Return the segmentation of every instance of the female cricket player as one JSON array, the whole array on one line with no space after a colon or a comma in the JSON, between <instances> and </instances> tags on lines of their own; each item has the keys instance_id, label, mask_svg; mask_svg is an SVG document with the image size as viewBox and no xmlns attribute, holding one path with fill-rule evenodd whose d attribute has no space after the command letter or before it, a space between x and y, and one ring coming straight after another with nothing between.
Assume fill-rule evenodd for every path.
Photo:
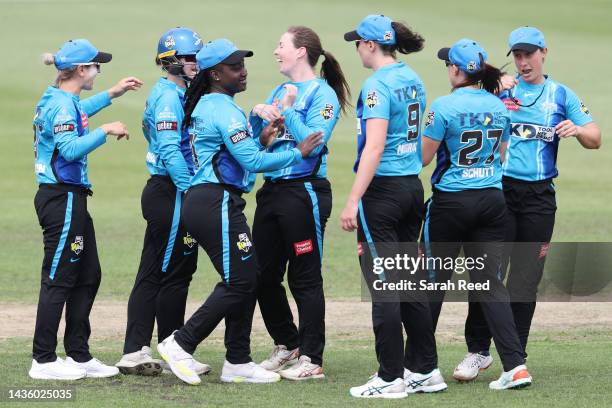
<instances>
[{"instance_id":1,"label":"female cricket player","mask_svg":"<svg viewBox=\"0 0 612 408\"><path fill-rule=\"evenodd\" d=\"M553 231L556 208L555 189L553 180L558 174L556 161L559 145L564 139L575 138L585 149L598 149L601 145L601 131L594 121L588 108L571 89L544 74L544 64L548 51L543 33L534 27L520 27L510 33L508 42L518 74L513 86L501 95L510 116L512 124L506 159L503 166L503 189L507 208L506 231L506 248L502 270L504 274L510 262L507 286L511 300L511 306L524 357L528 357L526 349L532 319L535 311L537 288L542 278L543 270ZM480 369L487 367L493 362L489 354L491 334L478 304L471 303L465 329L468 354L455 370L455 377L470 380L476 378Z\"/></svg>"},{"instance_id":2,"label":"female cricket player","mask_svg":"<svg viewBox=\"0 0 612 408\"><path fill-rule=\"evenodd\" d=\"M234 95L245 90L247 74L243 58L253 56L252 51L239 50L229 40L219 39L208 43L196 54L199 71L186 93L184 127L189 129L193 158L196 170L183 205L182 214L187 229L207 253L222 279L205 302L181 328L158 345L158 350L177 377L190 384L200 384L200 379L193 369L193 351L224 318L226 323L225 342L227 352L220 379L225 382L269 383L280 380L280 376L252 362L250 352L251 313L255 303L258 269L250 231L243 213L245 202L241 197L242 193L250 191L254 183L254 172L272 171L299 163L323 141L321 133L315 133L293 148L283 152L267 153L261 150L278 131L277 123L273 123L261 132L259 144L254 142L246 115L233 100Z\"/></svg>"},{"instance_id":3,"label":"female cricket player","mask_svg":"<svg viewBox=\"0 0 612 408\"><path fill-rule=\"evenodd\" d=\"M429 165L437 151L436 168L431 178L433 194L427 205L423 232L424 252L427 258L456 259L462 247L466 257L480 265L469 270L472 283L482 283L485 289L470 293L470 300L479 301L503 364L503 372L499 380L490 383L490 389L504 389L524 387L531 384L531 377L527 371L513 319L507 291L499 275L504 242L506 209L501 181L501 158L505 153L510 127L510 119L504 105L497 96L500 87L501 71L487 63L487 53L478 43L470 39L462 39L449 48L442 48L437 56L446 63L449 81L454 90L450 94L437 99L431 106L423 133L423 165ZM430 282L441 283L450 281L454 269L432 268L428 269ZM439 290L431 294L431 309L435 329L440 313L445 291Z\"/></svg>"},{"instance_id":4,"label":"female cricket player","mask_svg":"<svg viewBox=\"0 0 612 408\"><path fill-rule=\"evenodd\" d=\"M264 173L265 182L257 194L257 206L254 219L253 232L261 274L258 290L258 300L263 319L275 345L269 357L259 365L265 368L277 372L284 378L295 380L324 378L322 361L325 338L325 306L323 288L322 265L325 226L332 207L331 185L327 179L327 143L350 94L341 67L331 53L323 49L319 37L312 29L302 26L292 26L282 35L274 53L280 65L280 72L290 80L276 87L265 102L254 107L250 116L254 137L258 138L262 128L270 122L282 118L284 129L267 148L267 152L280 152L290 150L316 130L323 131L323 144L317 147L310 156L294 166ZM288 264L288 285L298 306L299 331L293 321L293 317L282 282ZM321 78L316 76L314 68L322 56Z\"/></svg>"},{"instance_id":5,"label":"female cricket player","mask_svg":"<svg viewBox=\"0 0 612 408\"><path fill-rule=\"evenodd\" d=\"M143 120L143 132L148 144L146 159L147 168L151 176L143 190L141 198L142 213L147 223L139 270L128 304L128 315L123 358L115 365L125 374L157 375L162 372L162 362L152 358L150 345L154 324L157 319L158 342L162 341L183 325L189 285L197 264L197 243L185 229L180 217L182 199L194 170L188 134L182 127L185 90L197 73L196 54L203 47L200 35L188 28L178 27L165 32L158 41L156 63L166 75L158 80L147 100ZM210 366L194 361L194 371L204 375L210 371Z\"/></svg>"},{"instance_id":6,"label":"female cricket player","mask_svg":"<svg viewBox=\"0 0 612 408\"><path fill-rule=\"evenodd\" d=\"M44 64L55 66L58 72L55 84L47 88L37 105L33 123L34 134L35 172L39 187L34 203L40 225L43 230L44 256L42 267L41 285L33 344L33 360L29 375L34 379L73 380L85 377L110 377L119 373L118 368L105 365L90 355L88 341L90 334L89 316L101 279L101 270L98 257L93 222L87 210L87 197L93 195L88 177L87 155L105 143L108 135L114 136L118 139L130 137L127 129L122 122L106 123L89 133L89 118L111 104L111 99L121 96L129 90L137 90L143 83L135 77L124 78L111 88L84 100L80 99L80 92L92 90L94 81L100 71L100 64L110 62L111 54L100 52L86 39L67 41L55 55L44 54ZM64 361L56 355L57 333L64 305L66 324L63 342L67 357Z\"/></svg>"},{"instance_id":7,"label":"female cricket player","mask_svg":"<svg viewBox=\"0 0 612 408\"><path fill-rule=\"evenodd\" d=\"M371 264L382 248L402 242L416 243L423 218L423 188L418 176L421 170L420 143L421 118L426 102L426 93L422 82L417 74L405 64L396 60L396 52L407 54L422 50L424 39L404 25L381 15L369 15L361 22L356 30L345 34L345 40L354 42L363 66L375 72L364 82L357 104L358 132L357 158L354 168L356 176L340 221L343 229L349 231L358 230L358 251L363 274L372 295L372 316L379 367L377 373L364 385L351 388L350 393L353 397L370 398L404 398L408 393L441 391L447 387L437 367L437 354L431 315L425 294L416 292L409 302L402 302L392 293L378 296L373 289L374 274ZM402 324L409 336L405 355ZM415 245L412 256L417 257Z\"/></svg>"}]
</instances>

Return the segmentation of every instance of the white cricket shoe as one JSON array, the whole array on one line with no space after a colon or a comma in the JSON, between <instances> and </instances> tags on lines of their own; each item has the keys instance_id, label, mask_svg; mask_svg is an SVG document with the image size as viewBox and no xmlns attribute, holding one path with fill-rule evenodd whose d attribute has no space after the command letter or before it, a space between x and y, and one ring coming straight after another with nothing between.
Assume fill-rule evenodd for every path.
<instances>
[{"instance_id":1,"label":"white cricket shoe","mask_svg":"<svg viewBox=\"0 0 612 408\"><path fill-rule=\"evenodd\" d=\"M259 365L263 368L269 371L277 372L297 363L298 363L299 352L298 348L291 350L287 350L287 346L282 345L275 346L270 355L266 360L262 361Z\"/></svg>"},{"instance_id":2,"label":"white cricket shoe","mask_svg":"<svg viewBox=\"0 0 612 408\"><path fill-rule=\"evenodd\" d=\"M443 378L439 369L437 368L427 374L424 374L413 372L403 378L406 385L406 392L410 394L417 393L432 393L446 390L448 387Z\"/></svg>"},{"instance_id":3,"label":"white cricket shoe","mask_svg":"<svg viewBox=\"0 0 612 408\"><path fill-rule=\"evenodd\" d=\"M66 357L65 364L71 366L82 369L86 370L86 377L91 378L103 378L112 377L118 375L120 371L117 367L104 364L97 359L93 358L86 362L77 362L70 357Z\"/></svg>"},{"instance_id":4,"label":"white cricket shoe","mask_svg":"<svg viewBox=\"0 0 612 408\"><path fill-rule=\"evenodd\" d=\"M478 376L480 372L485 370L490 367L493 362L492 356L488 355L488 356L478 353L468 353L455 369L452 377L459 381L472 381Z\"/></svg>"},{"instance_id":5,"label":"white cricket shoe","mask_svg":"<svg viewBox=\"0 0 612 408\"><path fill-rule=\"evenodd\" d=\"M161 356L169 365L172 372L180 379L186 383L192 385L197 385L202 382L196 372L192 369L193 365L193 357L179 346L174 339L174 335L170 335L170 336L157 345L157 349Z\"/></svg>"},{"instance_id":6,"label":"white cricket shoe","mask_svg":"<svg viewBox=\"0 0 612 408\"><path fill-rule=\"evenodd\" d=\"M76 380L84 378L88 375L84 368L79 368L66 364L59 356L55 361L46 363L39 363L33 359L31 368L28 373L30 377L34 379L55 380Z\"/></svg>"},{"instance_id":7,"label":"white cricket shoe","mask_svg":"<svg viewBox=\"0 0 612 408\"><path fill-rule=\"evenodd\" d=\"M151 348L147 346L143 346L141 350L132 353L124 354L119 362L118 361L115 365L122 374L127 374L149 376L155 376L162 373L161 361L152 358L152 352Z\"/></svg>"},{"instance_id":8,"label":"white cricket shoe","mask_svg":"<svg viewBox=\"0 0 612 408\"><path fill-rule=\"evenodd\" d=\"M280 376L286 379L294 380L321 379L325 377L322 367L316 364L313 364L308 356L302 355L297 363L283 370L279 371Z\"/></svg>"},{"instance_id":9,"label":"white cricket shoe","mask_svg":"<svg viewBox=\"0 0 612 408\"><path fill-rule=\"evenodd\" d=\"M375 398L398 399L407 397L407 394L405 384L402 378L397 378L391 382L386 382L376 374L370 378L366 384L359 386L350 388L350 395L359 398Z\"/></svg>"},{"instance_id":10,"label":"white cricket shoe","mask_svg":"<svg viewBox=\"0 0 612 408\"><path fill-rule=\"evenodd\" d=\"M528 372L525 365L520 365L507 372L503 372L498 380L493 381L489 384L489 388L493 390L518 389L521 388L526 387L532 384L532 378Z\"/></svg>"},{"instance_id":11,"label":"white cricket shoe","mask_svg":"<svg viewBox=\"0 0 612 408\"><path fill-rule=\"evenodd\" d=\"M249 383L272 383L280 381L281 378L279 374L265 369L253 362L241 364L234 364L230 363L226 360L224 363L220 379L224 382L240 383L244 382Z\"/></svg>"},{"instance_id":12,"label":"white cricket shoe","mask_svg":"<svg viewBox=\"0 0 612 408\"><path fill-rule=\"evenodd\" d=\"M201 363L194 359L191 368L194 372L200 376L203 375L208 375L211 371L211 367L207 364ZM171 369L169 364L162 360L161 362L162 374L168 374L172 373Z\"/></svg>"}]
</instances>

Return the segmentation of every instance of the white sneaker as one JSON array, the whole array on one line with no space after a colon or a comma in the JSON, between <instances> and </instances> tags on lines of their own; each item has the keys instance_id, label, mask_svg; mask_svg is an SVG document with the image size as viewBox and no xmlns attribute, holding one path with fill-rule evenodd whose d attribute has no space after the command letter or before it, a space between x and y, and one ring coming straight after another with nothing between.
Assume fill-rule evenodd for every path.
<instances>
[{"instance_id":1,"label":"white sneaker","mask_svg":"<svg viewBox=\"0 0 612 408\"><path fill-rule=\"evenodd\" d=\"M194 359L192 363L191 368L197 375L208 375L211 371L211 367L207 364L201 363ZM171 369L169 364L162 360L161 362L162 374L168 374L172 373Z\"/></svg>"},{"instance_id":2,"label":"white sneaker","mask_svg":"<svg viewBox=\"0 0 612 408\"><path fill-rule=\"evenodd\" d=\"M325 378L325 376L322 367L318 365L312 363L310 358L308 356L302 355L297 363L283 370L279 371L280 376L286 379L293 380L320 379Z\"/></svg>"},{"instance_id":3,"label":"white sneaker","mask_svg":"<svg viewBox=\"0 0 612 408\"><path fill-rule=\"evenodd\" d=\"M124 354L119 362L118 361L115 365L122 374L127 374L149 376L155 376L162 373L161 361L152 358L152 352L151 348L147 346L143 346L141 350L132 353Z\"/></svg>"},{"instance_id":4,"label":"white sneaker","mask_svg":"<svg viewBox=\"0 0 612 408\"><path fill-rule=\"evenodd\" d=\"M521 388L526 387L532 384L532 378L528 372L525 365L520 365L507 372L503 372L498 380L493 381L489 384L489 388L493 390L518 389Z\"/></svg>"},{"instance_id":5,"label":"white sneaker","mask_svg":"<svg viewBox=\"0 0 612 408\"><path fill-rule=\"evenodd\" d=\"M169 365L172 372L180 379L190 385L197 385L202 382L196 372L192 370L193 362L193 357L179 346L174 339L174 335L170 335L169 337L157 345L157 349L161 356Z\"/></svg>"},{"instance_id":6,"label":"white sneaker","mask_svg":"<svg viewBox=\"0 0 612 408\"><path fill-rule=\"evenodd\" d=\"M298 363L299 352L298 348L291 350L287 350L286 346L282 345L275 346L270 355L266 360L262 361L259 365L263 368L269 371L277 372L297 363Z\"/></svg>"},{"instance_id":7,"label":"white sneaker","mask_svg":"<svg viewBox=\"0 0 612 408\"><path fill-rule=\"evenodd\" d=\"M431 393L443 391L448 388L441 374L439 369L436 368L428 374L424 374L412 372L407 376L403 377L406 385L406 392L410 394L413 393Z\"/></svg>"},{"instance_id":8,"label":"white sneaker","mask_svg":"<svg viewBox=\"0 0 612 408\"><path fill-rule=\"evenodd\" d=\"M34 379L57 380L78 380L86 377L87 373L85 369L75 367L68 365L59 357L57 357L56 361L47 363L39 363L33 359L31 368L28 373L30 377Z\"/></svg>"},{"instance_id":9,"label":"white sneaker","mask_svg":"<svg viewBox=\"0 0 612 408\"><path fill-rule=\"evenodd\" d=\"M224 363L220 379L224 382L243 383L241 382L254 383L272 383L280 381L281 378L279 374L265 369L253 362L242 364L231 364L226 360Z\"/></svg>"},{"instance_id":10,"label":"white sneaker","mask_svg":"<svg viewBox=\"0 0 612 408\"><path fill-rule=\"evenodd\" d=\"M86 377L91 378L105 378L114 376L119 374L119 370L117 367L113 366L106 365L99 361L98 359L94 358L86 362L78 362L74 361L71 357L67 357L64 364L71 366L83 369L86 371Z\"/></svg>"},{"instance_id":11,"label":"white sneaker","mask_svg":"<svg viewBox=\"0 0 612 408\"><path fill-rule=\"evenodd\" d=\"M472 381L478 376L480 371L483 371L490 367L493 362L493 359L491 355L486 356L479 353L468 353L463 360L455 369L452 377L459 381Z\"/></svg>"},{"instance_id":12,"label":"white sneaker","mask_svg":"<svg viewBox=\"0 0 612 408\"><path fill-rule=\"evenodd\" d=\"M408 397L407 396L406 388L403 379L398 378L391 382L387 382L385 381L377 375L375 375L369 379L367 383L363 385L351 388L349 392L351 396L359 398L374 398L397 399Z\"/></svg>"}]
</instances>

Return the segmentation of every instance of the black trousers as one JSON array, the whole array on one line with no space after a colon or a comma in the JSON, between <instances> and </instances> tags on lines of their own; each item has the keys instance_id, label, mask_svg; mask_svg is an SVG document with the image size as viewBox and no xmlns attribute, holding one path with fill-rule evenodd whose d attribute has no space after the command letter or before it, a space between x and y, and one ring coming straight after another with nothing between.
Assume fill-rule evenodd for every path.
<instances>
[{"instance_id":1,"label":"black trousers","mask_svg":"<svg viewBox=\"0 0 612 408\"><path fill-rule=\"evenodd\" d=\"M524 363L522 351L513 318L507 291L502 281L501 267L505 229L506 206L502 191L492 188L480 190L469 190L458 192L446 192L436 191L426 205L426 216L423 232L424 252L427 257L456 259L462 247L466 257L474 259L481 258L484 266L479 270L475 268L470 270L470 281L476 283L489 283L489 290L469 294L471 299L479 301L486 324L491 332L504 367L506 371ZM436 328L444 297L444 290L430 292L431 309L434 328ZM438 283L452 280L453 269L431 269L430 280Z\"/></svg>"},{"instance_id":2,"label":"black trousers","mask_svg":"<svg viewBox=\"0 0 612 408\"><path fill-rule=\"evenodd\" d=\"M185 229L181 220L182 193L177 190L169 176L152 176L144 187L141 198L142 215L147 222L139 269L128 303L128 316L124 347L124 354L131 353L139 350L144 346L150 346L155 320L157 320L157 328L158 342L162 341L183 325L189 285L197 266L197 242Z\"/></svg>"},{"instance_id":3,"label":"black trousers","mask_svg":"<svg viewBox=\"0 0 612 408\"><path fill-rule=\"evenodd\" d=\"M182 215L186 228L208 254L214 267L222 279L216 286L204 303L175 335L176 342L189 353L193 353L198 345L207 337L224 318L226 329L225 334L226 360L233 364L250 363L250 340L252 313L256 300L256 292L258 268L250 231L243 212L246 203L240 196L241 192L231 187L219 184L201 184L188 189L184 200Z\"/></svg>"},{"instance_id":4,"label":"black trousers","mask_svg":"<svg viewBox=\"0 0 612 408\"><path fill-rule=\"evenodd\" d=\"M418 238L423 216L423 186L417 176L405 176L401 177L374 177L360 203L358 217L358 244L362 273L372 296L372 318L375 341L376 356L379 364L378 375L386 381L392 381L398 378L403 378L404 367L414 372L428 373L437 367L437 353L433 327L427 298L423 292L414 292L412 300L400 302L400 296L390 293L381 296L373 292L373 281L380 277L373 272L372 259L385 255L392 256L401 249L399 243L415 243ZM402 328L406 331L407 339L405 345ZM411 256L416 257L416 244ZM392 243L397 243L394 252Z\"/></svg>"},{"instance_id":5,"label":"black trousers","mask_svg":"<svg viewBox=\"0 0 612 408\"><path fill-rule=\"evenodd\" d=\"M253 227L253 237L257 247L257 256L260 269L260 276L257 297L264 322L268 331L276 345L282 344L291 349L299 347L301 355L309 356L314 364L321 365L325 339L325 306L322 271L323 245L325 226L332 209L332 196L330 183L325 179L311 179L307 180L291 180L275 182L267 181L257 193L257 204ZM299 316L299 330L294 323L293 317L282 281L286 270L288 270L288 284L297 305Z\"/></svg>"},{"instance_id":6,"label":"black trousers","mask_svg":"<svg viewBox=\"0 0 612 408\"><path fill-rule=\"evenodd\" d=\"M41 184L34 200L34 204L40 225L43 231L44 255L41 274L41 284L33 343L33 358L39 363L56 361L57 333L64 304L66 308L65 317L66 323L64 337L64 347L67 355L79 363L89 361L92 357L89 351L88 340L91 333L89 318L90 312L101 281L101 270L98 257L93 222L87 210L87 196L92 192L80 187L63 184Z\"/></svg>"},{"instance_id":7,"label":"black trousers","mask_svg":"<svg viewBox=\"0 0 612 408\"><path fill-rule=\"evenodd\" d=\"M506 233L507 244L505 248L502 269L504 273L510 268L506 285L512 301L511 305L515 323L525 357L530 328L536 305L537 288L542 278L547 249L552 237L555 219L556 203L554 186L551 180L539 182L526 182L506 177L503 181L504 194L507 206ZM487 351L490 346L491 335L482 315L482 311L478 304L470 304L469 311L465 326L465 337L469 352ZM514 247L508 243L527 242Z\"/></svg>"}]
</instances>

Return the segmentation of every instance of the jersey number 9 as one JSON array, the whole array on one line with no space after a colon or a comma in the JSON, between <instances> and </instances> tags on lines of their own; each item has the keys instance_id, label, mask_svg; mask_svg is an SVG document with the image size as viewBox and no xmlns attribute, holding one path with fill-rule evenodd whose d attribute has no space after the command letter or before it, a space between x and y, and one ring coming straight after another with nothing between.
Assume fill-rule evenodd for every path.
<instances>
[{"instance_id":1,"label":"jersey number 9","mask_svg":"<svg viewBox=\"0 0 612 408\"><path fill-rule=\"evenodd\" d=\"M420 116L420 102L412 103L407 106L407 117L408 127L407 140L412 141L418 138L419 134Z\"/></svg>"}]
</instances>

